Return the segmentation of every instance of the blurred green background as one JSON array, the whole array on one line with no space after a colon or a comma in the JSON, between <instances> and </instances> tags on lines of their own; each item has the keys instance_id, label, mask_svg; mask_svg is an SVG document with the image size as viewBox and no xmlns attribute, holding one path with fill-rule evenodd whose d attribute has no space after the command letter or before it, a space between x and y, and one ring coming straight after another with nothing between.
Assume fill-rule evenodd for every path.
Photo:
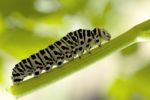
<instances>
[{"instance_id":1,"label":"blurred green background","mask_svg":"<svg viewBox=\"0 0 150 100\"><path fill-rule=\"evenodd\" d=\"M10 77L11 75L11 71L15 64L22 59L27 57L31 54L36 52L54 42L69 32L80 28L89 29L96 27L102 27L108 30L111 34L113 39L117 36L126 31L135 25L144 21L150 18L150 0L23 0L0 0L0 100L15 100L15 98L5 90L11 85L12 85ZM150 70L150 43L141 43L139 44L135 44L119 52L114 53L107 57L74 74L69 76L64 79L49 86L47 86L19 99L22 100L88 100L150 100L150 80L149 76Z\"/></svg>"}]
</instances>

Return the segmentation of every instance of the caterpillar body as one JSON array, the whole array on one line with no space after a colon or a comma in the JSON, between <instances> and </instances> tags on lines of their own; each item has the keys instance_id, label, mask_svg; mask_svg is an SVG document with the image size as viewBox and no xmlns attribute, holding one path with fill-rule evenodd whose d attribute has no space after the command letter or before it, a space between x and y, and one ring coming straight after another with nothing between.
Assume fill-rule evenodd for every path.
<instances>
[{"instance_id":1,"label":"caterpillar body","mask_svg":"<svg viewBox=\"0 0 150 100\"><path fill-rule=\"evenodd\" d=\"M94 28L93 30L81 29L75 30L77 31L69 32L66 36L62 37L59 41L57 41L51 45L50 45L46 48L41 50L37 53L30 55L28 58L24 59L17 64L15 66L12 71L12 75L11 78L14 84L19 83L24 80L24 78L33 74L34 76L38 76L44 69L47 73L55 64L57 67L61 67L61 65L65 62L63 61L68 61L73 60L76 56L80 57L84 52L85 51L90 53L91 48L93 47L93 43L97 45L97 46L101 46L102 39L108 41L111 39L111 35L105 30L100 28Z\"/></svg>"}]
</instances>

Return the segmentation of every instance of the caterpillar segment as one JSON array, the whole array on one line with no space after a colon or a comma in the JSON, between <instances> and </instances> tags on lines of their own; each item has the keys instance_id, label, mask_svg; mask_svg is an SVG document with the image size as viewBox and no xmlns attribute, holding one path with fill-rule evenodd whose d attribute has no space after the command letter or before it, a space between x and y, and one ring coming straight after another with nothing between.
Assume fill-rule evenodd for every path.
<instances>
[{"instance_id":1,"label":"caterpillar segment","mask_svg":"<svg viewBox=\"0 0 150 100\"><path fill-rule=\"evenodd\" d=\"M41 58L45 66L44 69L46 72L50 70L55 64L54 60L50 54L48 53L46 49L41 50L39 51L39 55Z\"/></svg>"},{"instance_id":2,"label":"caterpillar segment","mask_svg":"<svg viewBox=\"0 0 150 100\"><path fill-rule=\"evenodd\" d=\"M72 60L73 57L71 48L68 46L67 45L63 40L59 40L61 41L54 42L56 43L54 44L63 54L65 58L65 60L69 61Z\"/></svg>"},{"instance_id":3,"label":"caterpillar segment","mask_svg":"<svg viewBox=\"0 0 150 100\"><path fill-rule=\"evenodd\" d=\"M63 63L65 59L64 55L59 49L58 47L57 49L57 46L53 44L53 45L48 46L47 49L48 51L52 56L53 57L56 64L56 66L61 67L61 66Z\"/></svg>"},{"instance_id":4,"label":"caterpillar segment","mask_svg":"<svg viewBox=\"0 0 150 100\"><path fill-rule=\"evenodd\" d=\"M45 65L44 64L37 54L34 54L29 57L29 58L34 70L33 72L34 76L38 76L43 70Z\"/></svg>"}]
</instances>

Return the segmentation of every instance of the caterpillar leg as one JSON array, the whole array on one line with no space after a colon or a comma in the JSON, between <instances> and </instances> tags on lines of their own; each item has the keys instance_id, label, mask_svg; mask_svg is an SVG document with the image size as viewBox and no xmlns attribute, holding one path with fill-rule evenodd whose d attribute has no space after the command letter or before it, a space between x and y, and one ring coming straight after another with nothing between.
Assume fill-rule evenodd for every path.
<instances>
[{"instance_id":1,"label":"caterpillar leg","mask_svg":"<svg viewBox=\"0 0 150 100\"><path fill-rule=\"evenodd\" d=\"M59 60L60 61L56 61L58 62L56 63L58 68L61 68L63 63L63 61Z\"/></svg>"},{"instance_id":2,"label":"caterpillar leg","mask_svg":"<svg viewBox=\"0 0 150 100\"><path fill-rule=\"evenodd\" d=\"M86 53L87 51L90 55L91 53L91 48L90 44L88 44L84 47L86 48Z\"/></svg>"},{"instance_id":3,"label":"caterpillar leg","mask_svg":"<svg viewBox=\"0 0 150 100\"><path fill-rule=\"evenodd\" d=\"M72 53L70 52L68 52L64 55L67 55L65 57L67 61L70 61L74 59L72 58L74 58Z\"/></svg>"},{"instance_id":4,"label":"caterpillar leg","mask_svg":"<svg viewBox=\"0 0 150 100\"><path fill-rule=\"evenodd\" d=\"M78 49L77 53L79 58L81 58L81 56L84 52L84 48L82 46L78 47L77 51Z\"/></svg>"},{"instance_id":5,"label":"caterpillar leg","mask_svg":"<svg viewBox=\"0 0 150 100\"><path fill-rule=\"evenodd\" d=\"M98 43L98 47L102 47L101 42L99 45Z\"/></svg>"},{"instance_id":6,"label":"caterpillar leg","mask_svg":"<svg viewBox=\"0 0 150 100\"><path fill-rule=\"evenodd\" d=\"M39 72L38 70L34 72L34 76L36 77L40 74L40 70Z\"/></svg>"},{"instance_id":7,"label":"caterpillar leg","mask_svg":"<svg viewBox=\"0 0 150 100\"><path fill-rule=\"evenodd\" d=\"M43 68L44 67L37 67L35 71L34 72L34 76L36 77L42 72Z\"/></svg>"},{"instance_id":8,"label":"caterpillar leg","mask_svg":"<svg viewBox=\"0 0 150 100\"><path fill-rule=\"evenodd\" d=\"M51 70L52 66L49 64L47 64L45 68L46 73L47 72Z\"/></svg>"}]
</instances>

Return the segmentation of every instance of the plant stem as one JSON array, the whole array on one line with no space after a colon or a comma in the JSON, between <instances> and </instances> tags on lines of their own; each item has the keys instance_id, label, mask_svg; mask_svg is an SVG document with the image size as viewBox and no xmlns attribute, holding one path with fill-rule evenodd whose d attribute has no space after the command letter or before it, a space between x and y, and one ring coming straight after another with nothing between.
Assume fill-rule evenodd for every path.
<instances>
[{"instance_id":1,"label":"plant stem","mask_svg":"<svg viewBox=\"0 0 150 100\"><path fill-rule=\"evenodd\" d=\"M44 73L39 76L35 78L32 78L28 80L22 82L18 85L14 85L9 88L9 90L13 95L17 96L21 96L32 91L44 86L48 84L52 84L52 83L57 81L79 70L80 70L88 65L100 60L101 59L113 52L120 50L129 46L130 45L135 43L138 42L137 39L137 37L148 38L150 39L150 20L148 20L134 27L128 31L106 43L99 48L99 47L96 48L91 51L92 54L89 54L87 53L81 56L81 59L79 58L74 59L74 60L67 63L62 66L62 68L55 68L50 71L51 72Z\"/></svg>"}]
</instances>

